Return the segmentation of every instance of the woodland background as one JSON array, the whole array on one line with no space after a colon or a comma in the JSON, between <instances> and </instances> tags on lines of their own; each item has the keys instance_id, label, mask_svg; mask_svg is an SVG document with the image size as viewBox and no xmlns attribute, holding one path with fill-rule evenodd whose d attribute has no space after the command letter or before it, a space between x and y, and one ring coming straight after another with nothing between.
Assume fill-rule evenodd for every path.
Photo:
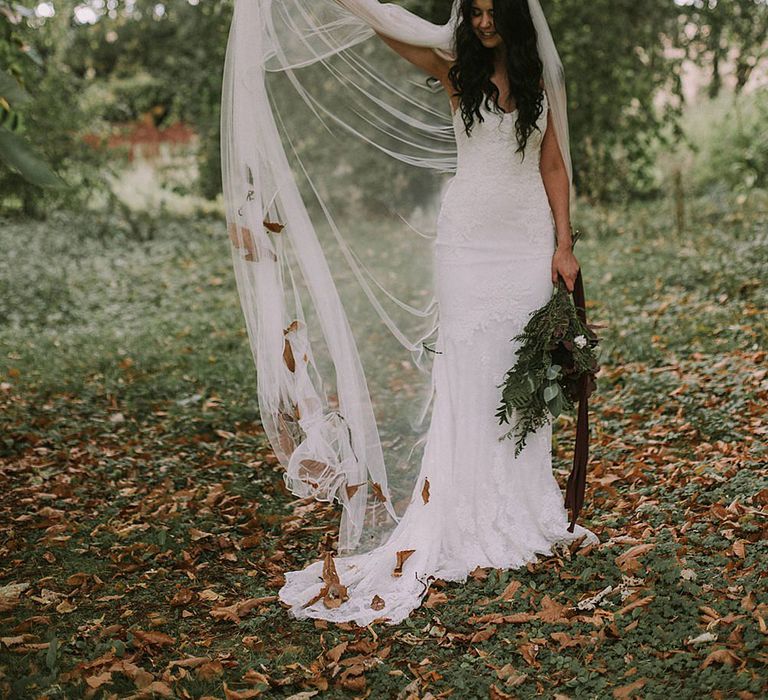
<instances>
[{"instance_id":1,"label":"woodland background","mask_svg":"<svg viewBox=\"0 0 768 700\"><path fill-rule=\"evenodd\" d=\"M218 133L221 72L232 5L230 1L57 0L31 5L0 0L0 469L5 487L0 500L0 691L9 698L249 697L606 697L755 698L767 696L766 517L768 498L767 340L768 212L768 4L763 0L542 0L566 68L582 242L579 246L591 319L605 323L603 365L593 401L590 474L583 520L604 542L589 551L567 551L517 572L477 570L466 584L437 584L424 606L400 626L366 629L291 620L275 598L284 572L315 559L339 517L333 505L292 500L259 423L253 365L234 284L221 205ZM564 488L572 453L573 423L562 421L555 433L555 472ZM408 7L439 22L448 16L447 0L410 1ZM362 168L336 183L340 199L351 199L359 178L383 178Z\"/></svg>"}]
</instances>

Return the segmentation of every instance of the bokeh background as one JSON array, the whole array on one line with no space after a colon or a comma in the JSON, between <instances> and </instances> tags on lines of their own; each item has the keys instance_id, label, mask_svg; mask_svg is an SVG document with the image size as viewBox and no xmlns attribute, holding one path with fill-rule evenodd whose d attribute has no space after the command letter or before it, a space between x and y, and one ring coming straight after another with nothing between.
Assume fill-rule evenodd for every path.
<instances>
[{"instance_id":1,"label":"bokeh background","mask_svg":"<svg viewBox=\"0 0 768 700\"><path fill-rule=\"evenodd\" d=\"M585 233L574 250L583 268L590 321L601 324L602 366L591 408L591 458L584 521L605 543L584 556L569 552L521 572L478 571L466 585L441 584L403 626L371 633L290 620L274 596L285 571L307 564L335 535L336 505L293 500L260 427L253 365L233 278L222 205L218 133L222 71L232 0L0 2L0 468L5 486L0 502L0 688L6 697L228 697L365 697L532 697L766 697L766 569L768 257L768 2L762 0L542 0L566 69L577 198L573 220ZM382 242L375 215L360 196L361 183L388 186L399 202L423 195L357 160L343 162L329 145L326 190ZM572 456L574 421L565 415L555 424L554 471L564 488ZM448 18L448 0L409 0L407 7L437 22Z\"/></svg>"}]
</instances>

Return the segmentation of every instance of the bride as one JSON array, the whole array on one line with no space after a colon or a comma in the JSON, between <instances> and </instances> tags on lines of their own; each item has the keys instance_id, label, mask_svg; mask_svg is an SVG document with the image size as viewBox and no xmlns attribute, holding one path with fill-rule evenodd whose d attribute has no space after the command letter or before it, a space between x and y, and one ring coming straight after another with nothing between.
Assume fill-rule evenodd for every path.
<instances>
[{"instance_id":1,"label":"bride","mask_svg":"<svg viewBox=\"0 0 768 700\"><path fill-rule=\"evenodd\" d=\"M320 246L312 218L299 197L275 130L246 135L237 120L248 108L251 123L272 123L273 113L265 94L250 93L247 104L236 90L237 22L246 25L242 0L238 0L225 71L223 166L237 281L257 363L262 420L277 454L286 467L285 482L297 496L340 501L344 507L339 543L352 554L325 557L301 570L287 572L278 596L293 616L367 625L376 620L395 625L421 604L432 580L464 581L477 566L513 570L552 552L553 543L578 539L597 543L597 535L578 524L570 531L562 493L552 472L551 423L538 430L516 458L513 440L500 441L495 413L504 374L514 363L514 337L524 328L530 313L548 301L559 274L571 292L580 266L572 251L569 208L571 174L561 66L537 0L456 0L447 25L433 25L395 5L369 0L339 0L329 15L312 15L300 0L249 2L263 9L250 26L263 26L264 54L279 62L274 69L288 72L310 61L328 61L374 31L388 47L444 88L455 160L454 174L443 192L430 251L434 277L434 310L439 316L429 372L431 407L419 461L411 460L415 476L403 515L397 518L384 468L366 381L332 276L313 264L331 257L331 246ZM277 303L287 285L275 261L281 262L291 279L299 268L335 370L337 392L328 399L317 382L310 317L299 312L290 326L286 308ZM410 156L409 166L430 168L444 155L430 140L446 134L394 108L389 96L375 103L413 130L396 135L404 143L429 146L423 160ZM375 301L358 260L340 234L333 238L370 298ZM323 41L308 49L280 34L280 25L305 39L322 35ZM378 529L381 541L361 552L360 534ZM394 333L392 319L374 302L374 308ZM261 204L249 220L249 204L257 194ZM397 524L389 530L381 529L382 515ZM418 343L406 338L402 344L414 351ZM269 341L266 330L281 338ZM293 237L286 243L282 227Z\"/></svg>"}]
</instances>

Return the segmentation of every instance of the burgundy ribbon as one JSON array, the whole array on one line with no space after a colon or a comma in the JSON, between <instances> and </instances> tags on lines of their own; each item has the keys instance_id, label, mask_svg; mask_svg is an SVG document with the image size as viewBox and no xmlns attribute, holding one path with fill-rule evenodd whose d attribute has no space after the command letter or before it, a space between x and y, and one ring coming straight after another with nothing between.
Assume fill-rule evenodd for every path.
<instances>
[{"instance_id":1,"label":"burgundy ribbon","mask_svg":"<svg viewBox=\"0 0 768 700\"><path fill-rule=\"evenodd\" d=\"M578 392L578 413L576 431L576 437L572 470L568 479L565 500L565 506L571 510L571 521L567 531L573 532L576 521L584 502L589 448L588 405L588 383L589 377L586 373L580 378ZM574 284L573 299L577 314L586 327L585 297L581 269L579 269Z\"/></svg>"}]
</instances>

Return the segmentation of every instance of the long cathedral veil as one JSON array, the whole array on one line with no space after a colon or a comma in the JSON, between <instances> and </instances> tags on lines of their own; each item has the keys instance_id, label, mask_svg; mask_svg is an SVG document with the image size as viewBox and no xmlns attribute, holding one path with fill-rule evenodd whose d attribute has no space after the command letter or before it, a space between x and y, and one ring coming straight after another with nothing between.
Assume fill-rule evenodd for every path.
<instances>
[{"instance_id":1,"label":"long cathedral veil","mask_svg":"<svg viewBox=\"0 0 768 700\"><path fill-rule=\"evenodd\" d=\"M236 281L257 373L258 406L264 427L292 494L341 504L338 553L363 553L383 543L405 509L417 479L432 398L431 367L439 316L433 285L432 246L442 189L457 167L449 101L442 88L429 86L427 76L395 54L374 32L451 55L460 2L455 0L446 25L433 24L399 6L374 0L236 0L224 68L221 129L223 187ZM562 67L538 0L529 0L554 124L569 176L571 172Z\"/></svg>"}]
</instances>

